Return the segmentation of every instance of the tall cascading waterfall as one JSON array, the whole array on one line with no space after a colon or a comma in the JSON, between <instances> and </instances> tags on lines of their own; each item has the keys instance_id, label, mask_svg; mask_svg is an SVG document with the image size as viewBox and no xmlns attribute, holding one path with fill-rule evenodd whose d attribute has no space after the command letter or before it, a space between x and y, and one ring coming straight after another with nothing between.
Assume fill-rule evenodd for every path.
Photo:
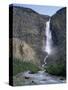
<instances>
[{"instance_id":1,"label":"tall cascading waterfall","mask_svg":"<svg viewBox=\"0 0 68 90\"><path fill-rule=\"evenodd\" d=\"M45 35L46 39L45 42L46 40L44 47L44 52L48 53L47 54L45 58L44 59L44 63L43 66L42 64L43 68L46 63L46 60L51 53L52 49L52 42L53 44L52 40L52 36L50 28L50 20L46 22Z\"/></svg>"}]
</instances>

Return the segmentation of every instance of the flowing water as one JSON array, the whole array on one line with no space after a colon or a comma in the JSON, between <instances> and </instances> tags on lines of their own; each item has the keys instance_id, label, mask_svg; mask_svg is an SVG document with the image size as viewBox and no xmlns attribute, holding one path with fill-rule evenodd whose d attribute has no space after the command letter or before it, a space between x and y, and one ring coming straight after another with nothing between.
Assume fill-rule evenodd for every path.
<instances>
[{"instance_id":1,"label":"flowing water","mask_svg":"<svg viewBox=\"0 0 68 90\"><path fill-rule=\"evenodd\" d=\"M14 82L16 86L16 83L19 83L19 85L31 85L44 84L51 84L60 83L64 83L65 81L66 80L61 80L61 77L54 76L49 74L44 71L38 71L37 73L33 74L30 73L30 71L27 71L19 73L16 77L18 78L13 80L15 81ZM45 34L46 38L46 40L45 44L46 42L44 51L47 52L47 55L44 60L44 64L42 66L46 65L46 60L48 57L50 53L51 55L52 43L52 37L50 29L50 19L46 24Z\"/></svg>"},{"instance_id":2,"label":"flowing water","mask_svg":"<svg viewBox=\"0 0 68 90\"><path fill-rule=\"evenodd\" d=\"M50 28L50 20L46 22L46 26L45 30L46 28L45 33L46 39L45 52L47 52L49 55L51 53L52 45L52 36Z\"/></svg>"},{"instance_id":3,"label":"flowing water","mask_svg":"<svg viewBox=\"0 0 68 90\"><path fill-rule=\"evenodd\" d=\"M61 77L54 76L49 74L44 71L38 71L37 73L33 74L30 73L30 71L24 71L26 72L22 72L16 75L16 77L14 77L13 81L15 86L18 85L38 85L42 84L40 85L45 84L54 84L65 83L66 81L61 79Z\"/></svg>"},{"instance_id":4,"label":"flowing water","mask_svg":"<svg viewBox=\"0 0 68 90\"><path fill-rule=\"evenodd\" d=\"M52 36L50 28L50 20L46 22L45 34L46 40L44 47L44 52L48 53L47 54L45 58L44 59L44 64L41 66L43 67L47 64L46 61L47 57L48 59L49 54L51 54L52 48L52 42L53 44L52 40Z\"/></svg>"}]
</instances>

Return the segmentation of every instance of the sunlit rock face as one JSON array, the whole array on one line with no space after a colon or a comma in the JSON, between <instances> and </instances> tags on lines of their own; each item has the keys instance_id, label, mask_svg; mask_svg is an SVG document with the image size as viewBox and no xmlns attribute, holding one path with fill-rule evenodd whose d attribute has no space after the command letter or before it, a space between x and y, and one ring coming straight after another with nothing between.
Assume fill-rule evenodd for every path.
<instances>
[{"instance_id":1,"label":"sunlit rock face","mask_svg":"<svg viewBox=\"0 0 68 90\"><path fill-rule=\"evenodd\" d=\"M42 50L43 42L43 37L45 36L45 32L44 23L46 23L49 18L48 16L44 15L44 16L39 14L39 13L36 12L31 9L17 6L13 6L13 37L14 39L13 40L14 44L13 42L13 48L16 48L17 50L14 49L14 53L13 54L15 55L12 55L16 58L20 58L19 59L23 60L23 58L28 59L25 61L30 61L32 60L35 64L37 61L37 66L38 64L42 64L44 60L45 54ZM12 12L8 12L11 14ZM24 41L25 43L25 44L23 43ZM26 46L28 47L25 47Z\"/></svg>"}]
</instances>

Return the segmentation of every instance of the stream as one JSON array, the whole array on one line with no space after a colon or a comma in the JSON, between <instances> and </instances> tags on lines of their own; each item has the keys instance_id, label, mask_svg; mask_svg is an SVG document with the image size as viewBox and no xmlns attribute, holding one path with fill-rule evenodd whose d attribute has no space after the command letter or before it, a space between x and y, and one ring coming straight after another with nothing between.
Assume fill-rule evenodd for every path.
<instances>
[{"instance_id":1,"label":"stream","mask_svg":"<svg viewBox=\"0 0 68 90\"><path fill-rule=\"evenodd\" d=\"M66 82L64 78L63 80L62 77L58 77L58 76L51 75L44 71L38 71L38 72L33 74L29 71L24 71L26 72L22 72L16 75L13 80L15 86L16 85L38 85L42 84L40 85L45 84L54 84L65 83Z\"/></svg>"}]
</instances>

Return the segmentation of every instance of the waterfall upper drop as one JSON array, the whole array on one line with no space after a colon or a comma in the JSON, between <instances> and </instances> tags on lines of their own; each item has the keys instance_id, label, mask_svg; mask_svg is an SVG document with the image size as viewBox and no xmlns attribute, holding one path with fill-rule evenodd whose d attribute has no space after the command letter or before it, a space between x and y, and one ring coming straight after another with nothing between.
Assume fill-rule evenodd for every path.
<instances>
[{"instance_id":1,"label":"waterfall upper drop","mask_svg":"<svg viewBox=\"0 0 68 90\"><path fill-rule=\"evenodd\" d=\"M46 38L46 40L45 44L46 42L45 47L45 53L46 51L49 55L51 53L52 45L52 37L50 27L50 20L46 22L45 34Z\"/></svg>"}]
</instances>

